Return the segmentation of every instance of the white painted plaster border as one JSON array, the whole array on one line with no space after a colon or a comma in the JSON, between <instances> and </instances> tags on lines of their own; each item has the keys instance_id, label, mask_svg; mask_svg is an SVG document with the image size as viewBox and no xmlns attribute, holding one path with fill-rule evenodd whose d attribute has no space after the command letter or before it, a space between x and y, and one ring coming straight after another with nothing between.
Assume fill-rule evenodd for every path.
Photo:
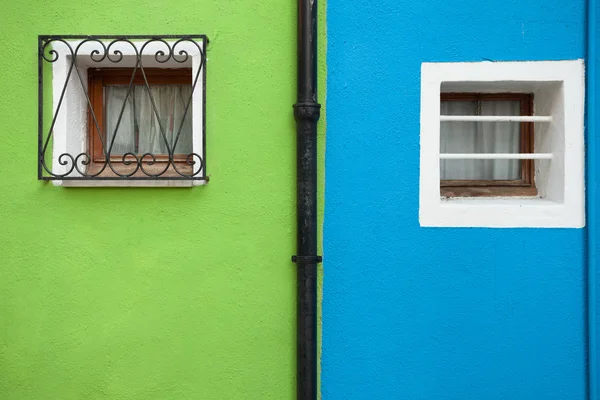
<instances>
[{"instance_id":1,"label":"white painted plaster border","mask_svg":"<svg viewBox=\"0 0 600 400\"><path fill-rule=\"evenodd\" d=\"M77 74L74 69L70 77L62 104L54 127L52 157L52 170L60 174L66 172L65 167L58 163L58 155L65 153L78 154L87 150L87 103ZM135 67L135 52L131 45L120 42L115 43L111 49L111 53L116 50L121 51L124 59L118 63L112 63L107 59L98 63L89 59L92 51L102 49L98 43L91 41L83 44L77 53L78 68L87 91L87 68L112 68ZM188 187L206 184L205 180L57 180L53 180L54 186L87 187ZM177 45L176 51L184 50L190 55L186 63L178 63L171 59L164 63L158 63L153 55L160 50L166 51L166 46L159 42L151 42L145 48L142 56L144 68L191 68L193 81L201 64L201 53L193 43L182 42ZM204 88L203 71L200 72L192 97L192 105L193 153L203 155L203 130L204 122L203 105ZM59 59L53 63L52 72L53 114L55 114L71 61L71 53L64 43L54 42L53 49L58 53ZM82 40L67 41L74 51ZM132 41L139 52L145 41ZM198 41L198 46L205 52L203 41ZM176 41L166 41L171 48ZM77 171L73 170L72 176L77 176Z\"/></svg>"},{"instance_id":2,"label":"white painted plaster border","mask_svg":"<svg viewBox=\"0 0 600 400\"><path fill-rule=\"evenodd\" d=\"M464 63L423 63L421 69L420 183L419 218L420 225L426 227L488 227L507 228L511 227L580 228L585 226L584 137L584 103L585 77L583 60L561 61L486 62ZM540 193L538 198L474 198L440 199L440 95L441 91L482 92L534 92L534 115L552 115L552 122L535 125L535 152L553 153L553 160L536 160L536 184Z\"/></svg>"}]
</instances>

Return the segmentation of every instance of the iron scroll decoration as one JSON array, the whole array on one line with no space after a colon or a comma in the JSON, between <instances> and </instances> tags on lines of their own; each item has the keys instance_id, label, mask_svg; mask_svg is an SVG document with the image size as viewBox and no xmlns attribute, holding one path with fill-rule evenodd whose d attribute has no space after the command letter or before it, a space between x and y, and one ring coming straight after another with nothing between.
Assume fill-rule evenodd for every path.
<instances>
[{"instance_id":1,"label":"iron scroll decoration","mask_svg":"<svg viewBox=\"0 0 600 400\"><path fill-rule=\"evenodd\" d=\"M38 36L38 180L209 180L206 171L206 140L205 136L206 50L208 42L206 35L121 36L88 36L64 35L60 36ZM157 155L148 152L141 154L130 152L118 155L111 154L121 119L128 99L131 94L135 75L142 75L145 89L150 98L153 114L159 116L143 64L150 59L157 65L189 65L192 57L186 48L198 49L199 61L192 71L192 88L190 96L184 104L183 118L173 139L169 142L163 125L157 117L161 138L167 151L158 168ZM64 103L68 85L74 78L84 96L87 107L87 115L91 118L92 134L98 136L102 149L102 160L92 171L89 167L94 159L88 146L83 152L63 152L53 155L52 144L57 117ZM91 68L97 65L132 68L133 72L111 141L100 130L84 77L78 64L83 62ZM191 109L193 97L199 82L202 82L202 155L194 152L185 155L184 161L175 162L175 149L181 133L184 118ZM67 68L66 79L55 104L45 107L44 83L45 71L62 57L67 57ZM127 58L122 50L124 45L128 47L129 65L120 64ZM94 50L80 53L83 45L94 46ZM56 164L60 165L61 171L53 171L53 156ZM52 117L45 120L46 107L50 109ZM127 171L117 168L115 164L130 166ZM62 53L58 51L54 47L61 47ZM148 45L155 48L149 52Z\"/></svg>"}]
</instances>

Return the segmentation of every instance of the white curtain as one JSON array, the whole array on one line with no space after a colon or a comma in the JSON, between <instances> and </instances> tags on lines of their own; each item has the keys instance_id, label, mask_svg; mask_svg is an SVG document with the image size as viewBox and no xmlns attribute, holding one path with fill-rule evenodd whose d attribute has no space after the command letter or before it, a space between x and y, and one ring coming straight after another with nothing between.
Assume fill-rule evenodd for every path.
<instances>
[{"instance_id":1,"label":"white curtain","mask_svg":"<svg viewBox=\"0 0 600 400\"><path fill-rule=\"evenodd\" d=\"M158 113L158 117L153 108L148 91L144 85L137 85L132 87L120 122L117 130L111 154L117 155L129 152L136 154L151 153L155 155L169 153L160 129L159 118L168 143L171 149L181 125L181 130L174 154L188 154L192 152L192 108L190 104L184 119L185 106L190 100L192 89L191 85L150 85L150 91ZM120 112L127 94L128 85L107 85L104 92L105 102L105 122L108 147L115 133Z\"/></svg>"},{"instance_id":2,"label":"white curtain","mask_svg":"<svg viewBox=\"0 0 600 400\"><path fill-rule=\"evenodd\" d=\"M520 153L520 124L513 122L441 122L441 153ZM520 160L440 160L440 175L442 180L512 180L519 179L521 175ZM441 106L441 115L520 115L520 103L516 101L442 101Z\"/></svg>"}]
</instances>

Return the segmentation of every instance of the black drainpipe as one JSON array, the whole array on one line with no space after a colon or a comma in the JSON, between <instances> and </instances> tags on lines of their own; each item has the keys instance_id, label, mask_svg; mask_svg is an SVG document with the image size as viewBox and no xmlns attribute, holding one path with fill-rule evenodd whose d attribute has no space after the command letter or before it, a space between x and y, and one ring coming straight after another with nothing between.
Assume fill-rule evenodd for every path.
<instances>
[{"instance_id":1,"label":"black drainpipe","mask_svg":"<svg viewBox=\"0 0 600 400\"><path fill-rule=\"evenodd\" d=\"M297 50L298 63L297 80L297 103L293 106L297 129L297 255L291 258L297 265L297 400L317 400L317 264L321 262L321 257L317 255L317 124L320 115L320 105L317 101L317 0L298 0L298 27Z\"/></svg>"}]
</instances>

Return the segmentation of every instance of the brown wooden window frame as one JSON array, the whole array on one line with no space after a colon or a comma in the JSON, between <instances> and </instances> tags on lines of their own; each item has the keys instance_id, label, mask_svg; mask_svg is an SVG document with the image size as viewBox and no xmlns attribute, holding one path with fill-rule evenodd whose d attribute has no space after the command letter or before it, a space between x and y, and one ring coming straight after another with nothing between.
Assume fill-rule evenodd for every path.
<instances>
[{"instance_id":1,"label":"brown wooden window frame","mask_svg":"<svg viewBox=\"0 0 600 400\"><path fill-rule=\"evenodd\" d=\"M516 180L440 180L440 193L442 197L480 197L493 196L497 197L504 196L537 196L534 174L534 160L521 160L521 178ZM533 116L533 94L529 93L441 93L440 102L457 101L520 101L520 116ZM534 153L534 128L532 122L520 122L520 140L519 153Z\"/></svg>"},{"instance_id":2,"label":"brown wooden window frame","mask_svg":"<svg viewBox=\"0 0 600 400\"><path fill-rule=\"evenodd\" d=\"M105 106L104 89L106 85L129 85L134 72L134 68L89 68L88 73L88 91L91 104L101 133L103 137L107 139L105 123ZM188 68L144 68L146 80L139 67L133 80L133 85L145 85L147 80L148 85L173 85L192 84L192 70ZM87 131L88 149L91 156L91 170L99 168L107 162L91 111L88 111L88 127ZM186 161L187 154L173 154L173 162L182 165L181 169L188 173L190 168ZM169 161L169 154L155 154L155 164L165 163ZM123 162L123 155L111 155L110 161L116 165ZM157 164L154 169L163 169ZM173 172L166 171L167 176ZM110 169L105 171L110 174Z\"/></svg>"}]
</instances>

